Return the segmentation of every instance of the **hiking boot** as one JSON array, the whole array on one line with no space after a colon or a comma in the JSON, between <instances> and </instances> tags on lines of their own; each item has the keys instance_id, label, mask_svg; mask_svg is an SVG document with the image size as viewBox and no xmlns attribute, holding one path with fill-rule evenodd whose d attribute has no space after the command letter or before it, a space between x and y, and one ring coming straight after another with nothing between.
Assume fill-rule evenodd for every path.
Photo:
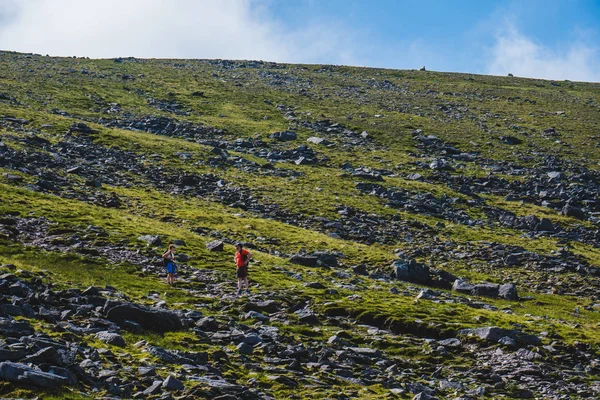
<instances>
[{"instance_id":1,"label":"hiking boot","mask_svg":"<svg viewBox=\"0 0 600 400\"><path fill-rule=\"evenodd\" d=\"M237 295L240 296L241 296L243 292L242 291L241 289L237 291Z\"/></svg>"},{"instance_id":2,"label":"hiking boot","mask_svg":"<svg viewBox=\"0 0 600 400\"><path fill-rule=\"evenodd\" d=\"M247 288L244 293L247 295L250 295L250 292Z\"/></svg>"}]
</instances>

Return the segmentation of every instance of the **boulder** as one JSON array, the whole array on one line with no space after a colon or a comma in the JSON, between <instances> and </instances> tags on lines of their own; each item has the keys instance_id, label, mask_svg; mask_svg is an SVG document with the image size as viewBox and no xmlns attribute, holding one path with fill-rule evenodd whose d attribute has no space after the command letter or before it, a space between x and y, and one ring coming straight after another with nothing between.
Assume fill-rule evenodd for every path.
<instances>
[{"instance_id":1,"label":"boulder","mask_svg":"<svg viewBox=\"0 0 600 400\"><path fill-rule=\"evenodd\" d=\"M125 321L132 321L138 324L144 329L149 331L160 332L179 330L183 328L183 324L177 313L167 310L148 307L131 303L114 301L108 300L104 307L104 312L107 319L120 325L121 327L126 328Z\"/></svg>"},{"instance_id":2,"label":"boulder","mask_svg":"<svg viewBox=\"0 0 600 400\"><path fill-rule=\"evenodd\" d=\"M323 252L317 252L313 254L318 257L317 264L319 266L330 267L334 268L338 266L337 258L335 255Z\"/></svg>"},{"instance_id":3,"label":"boulder","mask_svg":"<svg viewBox=\"0 0 600 400\"><path fill-rule=\"evenodd\" d=\"M33 334L34 330L33 329L28 321L15 321L11 319L7 318L0 318L0 335L7 337L20 337L27 336Z\"/></svg>"},{"instance_id":4,"label":"boulder","mask_svg":"<svg viewBox=\"0 0 600 400\"><path fill-rule=\"evenodd\" d=\"M519 265L521 262L521 253L514 253L509 255L505 258L504 262L506 266L512 266Z\"/></svg>"},{"instance_id":5,"label":"boulder","mask_svg":"<svg viewBox=\"0 0 600 400\"><path fill-rule=\"evenodd\" d=\"M205 244L206 248L208 251L217 252L222 252L224 249L224 244L223 242L219 240L214 240L216 241L212 241Z\"/></svg>"},{"instance_id":6,"label":"boulder","mask_svg":"<svg viewBox=\"0 0 600 400\"><path fill-rule=\"evenodd\" d=\"M290 263L295 264L301 265L309 267L316 267L319 259L317 256L311 255L303 255L297 254L292 256L289 260Z\"/></svg>"},{"instance_id":7,"label":"boulder","mask_svg":"<svg viewBox=\"0 0 600 400\"><path fill-rule=\"evenodd\" d=\"M173 377L174 376L169 376L163 381L162 386L165 389L171 391L183 390L185 387L183 383L179 380Z\"/></svg>"},{"instance_id":8,"label":"boulder","mask_svg":"<svg viewBox=\"0 0 600 400\"><path fill-rule=\"evenodd\" d=\"M33 368L25 364L15 363L8 361L0 363L0 381L6 381L23 384L45 389L55 389L68 383L68 378L51 373L44 372Z\"/></svg>"},{"instance_id":9,"label":"boulder","mask_svg":"<svg viewBox=\"0 0 600 400\"><path fill-rule=\"evenodd\" d=\"M373 181L383 182L385 180L384 179L381 174L378 173L373 171L368 171L358 170L351 173L355 177L362 179Z\"/></svg>"},{"instance_id":10,"label":"boulder","mask_svg":"<svg viewBox=\"0 0 600 400\"><path fill-rule=\"evenodd\" d=\"M123 337L119 334L106 331L103 331L99 332L95 335L97 339L105 343L116 346L121 347L125 347L126 343Z\"/></svg>"},{"instance_id":11,"label":"boulder","mask_svg":"<svg viewBox=\"0 0 600 400\"><path fill-rule=\"evenodd\" d=\"M467 294L471 294L473 290L474 286L466 281L465 280L457 279L454 283L452 287L452 290L462 293Z\"/></svg>"},{"instance_id":12,"label":"boulder","mask_svg":"<svg viewBox=\"0 0 600 400\"><path fill-rule=\"evenodd\" d=\"M444 159L436 159L429 164L430 169L437 170L446 170L451 171L455 169Z\"/></svg>"},{"instance_id":13,"label":"boulder","mask_svg":"<svg viewBox=\"0 0 600 400\"><path fill-rule=\"evenodd\" d=\"M368 275L367 266L364 264L358 264L360 265L352 266L351 268L355 274L359 275L366 276Z\"/></svg>"},{"instance_id":14,"label":"boulder","mask_svg":"<svg viewBox=\"0 0 600 400\"><path fill-rule=\"evenodd\" d=\"M156 247L162 246L162 241L159 235L144 235L138 237L138 240L144 241L148 243L150 245Z\"/></svg>"},{"instance_id":15,"label":"boulder","mask_svg":"<svg viewBox=\"0 0 600 400\"><path fill-rule=\"evenodd\" d=\"M499 289L498 296L505 299L514 301L518 300L517 288L516 287L513 283L508 283L510 284L504 284L499 286Z\"/></svg>"},{"instance_id":16,"label":"boulder","mask_svg":"<svg viewBox=\"0 0 600 400\"><path fill-rule=\"evenodd\" d=\"M460 332L475 335L481 339L492 342L498 342L505 337L513 338L518 344L525 345L539 345L542 343L540 338L534 335L524 333L517 330L512 330L495 327L483 327L472 330L468 329Z\"/></svg>"},{"instance_id":17,"label":"boulder","mask_svg":"<svg viewBox=\"0 0 600 400\"><path fill-rule=\"evenodd\" d=\"M154 381L153 381L152 385L147 388L147 389L143 391L143 394L147 396L156 395L162 392L161 388L164 381L156 380Z\"/></svg>"},{"instance_id":18,"label":"boulder","mask_svg":"<svg viewBox=\"0 0 600 400\"><path fill-rule=\"evenodd\" d=\"M30 363L37 364L53 362L57 362L60 358L58 351L53 347L48 346L25 358L21 360L24 363Z\"/></svg>"},{"instance_id":19,"label":"boulder","mask_svg":"<svg viewBox=\"0 0 600 400\"><path fill-rule=\"evenodd\" d=\"M26 354L25 350L17 349L19 350L0 349L0 361L16 361L21 359L26 356Z\"/></svg>"},{"instance_id":20,"label":"boulder","mask_svg":"<svg viewBox=\"0 0 600 400\"><path fill-rule=\"evenodd\" d=\"M270 318L267 316L259 312L255 311L250 311L246 313L244 317L246 319L253 319L258 320L264 322L269 322Z\"/></svg>"},{"instance_id":21,"label":"boulder","mask_svg":"<svg viewBox=\"0 0 600 400\"><path fill-rule=\"evenodd\" d=\"M297 139L297 136L295 132L291 131L282 131L280 132L276 132L269 135L269 138L275 139L279 141L292 141Z\"/></svg>"},{"instance_id":22,"label":"boulder","mask_svg":"<svg viewBox=\"0 0 600 400\"><path fill-rule=\"evenodd\" d=\"M551 220L547 218L542 218L537 226L536 230L539 231L554 232L555 228Z\"/></svg>"},{"instance_id":23,"label":"boulder","mask_svg":"<svg viewBox=\"0 0 600 400\"><path fill-rule=\"evenodd\" d=\"M419 299L425 299L429 300L437 298L439 295L440 294L430 289L424 289L420 291L420 292L416 297L417 301Z\"/></svg>"},{"instance_id":24,"label":"boulder","mask_svg":"<svg viewBox=\"0 0 600 400\"><path fill-rule=\"evenodd\" d=\"M244 308L246 312L251 311L265 312L270 313L274 313L281 310L282 307L280 303L274 300L267 300L263 301L259 301L255 303L253 302L249 302L245 304Z\"/></svg>"},{"instance_id":25,"label":"boulder","mask_svg":"<svg viewBox=\"0 0 600 400\"><path fill-rule=\"evenodd\" d=\"M459 339L455 338L447 338L449 339L445 339L438 341L438 344L445 347L449 347L454 348L459 347L463 344L462 343Z\"/></svg>"},{"instance_id":26,"label":"boulder","mask_svg":"<svg viewBox=\"0 0 600 400\"><path fill-rule=\"evenodd\" d=\"M561 209L561 214L567 216L576 218L581 220L585 220L586 219L586 215L584 211L581 208L573 206L567 204Z\"/></svg>"},{"instance_id":27,"label":"boulder","mask_svg":"<svg viewBox=\"0 0 600 400\"><path fill-rule=\"evenodd\" d=\"M484 284L480 284L474 285L472 293L473 295L491 297L498 297L499 291L499 285L497 284L485 283Z\"/></svg>"},{"instance_id":28,"label":"boulder","mask_svg":"<svg viewBox=\"0 0 600 400\"><path fill-rule=\"evenodd\" d=\"M522 140L516 137L512 136L500 136L499 139L506 144L511 145L517 145L522 143Z\"/></svg>"},{"instance_id":29,"label":"boulder","mask_svg":"<svg viewBox=\"0 0 600 400\"><path fill-rule=\"evenodd\" d=\"M214 317L210 316L209 317L205 317L198 320L195 325L200 329L203 331L214 331L218 330L218 323Z\"/></svg>"},{"instance_id":30,"label":"boulder","mask_svg":"<svg viewBox=\"0 0 600 400\"><path fill-rule=\"evenodd\" d=\"M243 355L247 355L252 354L252 353L254 349L252 345L242 342L238 344L237 349L239 353Z\"/></svg>"},{"instance_id":31,"label":"boulder","mask_svg":"<svg viewBox=\"0 0 600 400\"><path fill-rule=\"evenodd\" d=\"M319 321L317 317L313 312L308 309L302 309L295 312L298 318L299 323L303 324L314 325L320 324L319 323Z\"/></svg>"},{"instance_id":32,"label":"boulder","mask_svg":"<svg viewBox=\"0 0 600 400\"><path fill-rule=\"evenodd\" d=\"M397 260L392 263L394 277L399 280L422 284L426 284L430 282L430 271L428 267L423 264L418 263L414 260L407 261L405 260Z\"/></svg>"}]
</instances>

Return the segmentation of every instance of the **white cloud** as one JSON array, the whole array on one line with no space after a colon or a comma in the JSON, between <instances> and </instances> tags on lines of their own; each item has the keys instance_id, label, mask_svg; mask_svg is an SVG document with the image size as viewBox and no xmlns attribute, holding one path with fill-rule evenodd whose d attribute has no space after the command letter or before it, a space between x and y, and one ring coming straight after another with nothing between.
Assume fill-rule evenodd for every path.
<instances>
[{"instance_id":1,"label":"white cloud","mask_svg":"<svg viewBox=\"0 0 600 400\"><path fill-rule=\"evenodd\" d=\"M199 58L260 59L274 61L317 63L321 62L353 64L360 63L353 50L352 35L335 23L313 24L307 23L298 30L290 30L271 15L267 6L248 0L17 0L0 0L0 49L56 55L69 56L73 55L106 58L121 56L168 58Z\"/></svg>"},{"instance_id":2,"label":"white cloud","mask_svg":"<svg viewBox=\"0 0 600 400\"><path fill-rule=\"evenodd\" d=\"M495 44L490 50L487 65L487 73L495 75L504 75L511 73L517 76L548 79L582 81L591 81L596 82L600 81L600 48L589 45L583 39L571 42L562 50L551 49L525 36L512 26L508 26L496 36Z\"/></svg>"}]
</instances>

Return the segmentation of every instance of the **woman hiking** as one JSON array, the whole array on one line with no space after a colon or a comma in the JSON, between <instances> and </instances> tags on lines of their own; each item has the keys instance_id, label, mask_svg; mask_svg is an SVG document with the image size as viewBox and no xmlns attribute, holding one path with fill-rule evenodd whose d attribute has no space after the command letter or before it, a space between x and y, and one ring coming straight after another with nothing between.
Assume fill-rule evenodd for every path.
<instances>
[{"instance_id":1,"label":"woman hiking","mask_svg":"<svg viewBox=\"0 0 600 400\"><path fill-rule=\"evenodd\" d=\"M175 244L170 244L166 252L162 255L164 264L167 271L167 283L172 286L174 282L174 276L176 273L177 268L175 262Z\"/></svg>"},{"instance_id":2,"label":"woman hiking","mask_svg":"<svg viewBox=\"0 0 600 400\"><path fill-rule=\"evenodd\" d=\"M238 289L237 294L242 296L242 283L246 284L245 285L245 290L246 294L249 294L248 271L248 264L251 257L251 253L247 250L243 249L242 243L237 243L236 246L235 260L236 268L236 273L238 280Z\"/></svg>"}]
</instances>

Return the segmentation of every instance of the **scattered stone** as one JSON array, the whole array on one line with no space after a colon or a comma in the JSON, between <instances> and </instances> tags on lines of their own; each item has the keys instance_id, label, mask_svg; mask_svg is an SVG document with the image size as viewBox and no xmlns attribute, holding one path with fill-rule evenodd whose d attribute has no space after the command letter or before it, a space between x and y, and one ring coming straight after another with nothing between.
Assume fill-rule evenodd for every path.
<instances>
[{"instance_id":1,"label":"scattered stone","mask_svg":"<svg viewBox=\"0 0 600 400\"><path fill-rule=\"evenodd\" d=\"M51 373L44 372L33 368L25 364L15 363L8 361L0 363L0 381L6 381L23 384L45 389L54 389L65 385L69 382L65 377Z\"/></svg>"},{"instance_id":2,"label":"scattered stone","mask_svg":"<svg viewBox=\"0 0 600 400\"><path fill-rule=\"evenodd\" d=\"M123 337L120 334L104 331L96 333L96 337L97 339L108 344L120 347L125 347L126 343Z\"/></svg>"},{"instance_id":3,"label":"scattered stone","mask_svg":"<svg viewBox=\"0 0 600 400\"><path fill-rule=\"evenodd\" d=\"M107 319L121 325L125 328L127 327L126 321L132 321L142 326L144 330L159 332L173 331L182 329L183 325L181 320L177 313L171 311L160 309L147 307L131 303L112 301L107 301L104 307L104 312Z\"/></svg>"},{"instance_id":4,"label":"scattered stone","mask_svg":"<svg viewBox=\"0 0 600 400\"><path fill-rule=\"evenodd\" d=\"M499 297L509 300L516 301L518 300L517 288L514 284L510 283L511 284L504 284L499 286L499 291L498 293Z\"/></svg>"},{"instance_id":5,"label":"scattered stone","mask_svg":"<svg viewBox=\"0 0 600 400\"><path fill-rule=\"evenodd\" d=\"M239 353L243 355L247 355L252 354L253 350L254 350L253 346L244 342L240 342L242 343L239 343L237 347L236 347Z\"/></svg>"},{"instance_id":6,"label":"scattered stone","mask_svg":"<svg viewBox=\"0 0 600 400\"><path fill-rule=\"evenodd\" d=\"M167 390L171 391L175 391L184 390L185 388L184 384L180 381L172 376L168 376L162 383L162 387Z\"/></svg>"},{"instance_id":7,"label":"scattered stone","mask_svg":"<svg viewBox=\"0 0 600 400\"><path fill-rule=\"evenodd\" d=\"M206 246L207 250L214 252L220 252L224 251L224 244L223 242L219 240L214 240L216 241L213 241L206 243Z\"/></svg>"},{"instance_id":8,"label":"scattered stone","mask_svg":"<svg viewBox=\"0 0 600 400\"><path fill-rule=\"evenodd\" d=\"M145 235L143 236L139 236L138 239L139 240L147 242L150 245L156 247L162 246L162 241L159 235Z\"/></svg>"},{"instance_id":9,"label":"scattered stone","mask_svg":"<svg viewBox=\"0 0 600 400\"><path fill-rule=\"evenodd\" d=\"M293 141L297 139L297 136L295 132L289 131L282 131L280 132L276 132L269 135L269 138L275 139L281 141Z\"/></svg>"},{"instance_id":10,"label":"scattered stone","mask_svg":"<svg viewBox=\"0 0 600 400\"><path fill-rule=\"evenodd\" d=\"M406 281L415 283L426 284L430 282L431 278L429 268L423 264L418 263L414 260L397 260L392 263L394 277L398 280Z\"/></svg>"}]
</instances>

